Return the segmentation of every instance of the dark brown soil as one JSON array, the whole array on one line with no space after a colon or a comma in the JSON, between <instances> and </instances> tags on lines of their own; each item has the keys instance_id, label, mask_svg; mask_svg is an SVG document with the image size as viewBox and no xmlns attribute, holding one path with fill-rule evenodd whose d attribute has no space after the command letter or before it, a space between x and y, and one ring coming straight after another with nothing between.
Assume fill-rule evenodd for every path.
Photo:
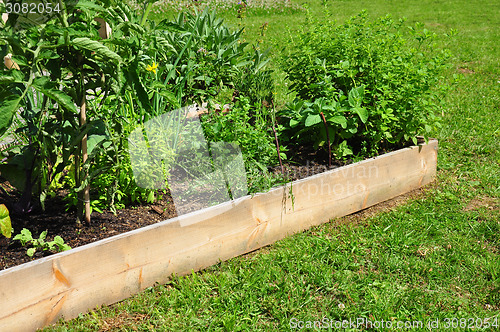
<instances>
[{"instance_id":1,"label":"dark brown soil","mask_svg":"<svg viewBox=\"0 0 500 332\"><path fill-rule=\"evenodd\" d=\"M108 211L102 213L92 212L90 224L76 224L76 212L72 210L67 211L62 196L51 199L46 202L46 210L42 211L39 207L27 214L17 214L10 208L19 197L11 191L0 192L0 203L6 204L11 212L12 225L17 235L23 228L27 228L31 231L34 238L38 238L39 234L45 230L49 231L46 240L51 241L55 235L59 235L73 248L162 221L177 216L173 200L169 195L165 195L153 205L134 206L123 209L117 211L116 215ZM27 248L21 246L19 241L12 241L0 236L0 270L5 269L43 257L54 254L48 251L37 251L33 257L28 257L26 253ZM322 162L326 162L320 158L318 162L305 161L303 165L284 164L284 175L290 180L296 180L326 171L330 168ZM272 168L273 173L281 173L280 166ZM303 155L304 160L312 160L311 156ZM343 163L337 162L331 169L339 166Z\"/></svg>"},{"instance_id":2,"label":"dark brown soil","mask_svg":"<svg viewBox=\"0 0 500 332\"><path fill-rule=\"evenodd\" d=\"M32 233L34 238L38 238L39 234L45 230L48 231L47 240L53 240L54 236L59 235L73 248L105 238L129 231L162 221L177 216L170 197L165 197L153 205L128 207L117 211L116 215L106 210L104 213L92 212L90 224L76 224L76 214L74 210L66 211L65 203L60 196L46 202L46 212L38 208L28 214L20 215L11 212L12 226L17 234L23 228L29 229ZM49 251L38 252L31 258L26 255L26 248L21 246L19 241L8 240L0 236L0 270L4 269L50 255ZM0 202L6 202L9 207L9 197L5 197L5 194L0 194Z\"/></svg>"}]
</instances>

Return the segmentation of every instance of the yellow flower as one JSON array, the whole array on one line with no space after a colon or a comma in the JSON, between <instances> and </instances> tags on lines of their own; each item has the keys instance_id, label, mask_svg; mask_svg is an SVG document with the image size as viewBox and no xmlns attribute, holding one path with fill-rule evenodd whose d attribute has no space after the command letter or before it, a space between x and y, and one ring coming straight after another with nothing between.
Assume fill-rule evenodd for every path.
<instances>
[{"instance_id":1,"label":"yellow flower","mask_svg":"<svg viewBox=\"0 0 500 332\"><path fill-rule=\"evenodd\" d=\"M154 61L152 65L148 65L146 68L146 70L151 72L151 71L155 72L153 73L156 74L156 70L158 67L158 66Z\"/></svg>"}]
</instances>

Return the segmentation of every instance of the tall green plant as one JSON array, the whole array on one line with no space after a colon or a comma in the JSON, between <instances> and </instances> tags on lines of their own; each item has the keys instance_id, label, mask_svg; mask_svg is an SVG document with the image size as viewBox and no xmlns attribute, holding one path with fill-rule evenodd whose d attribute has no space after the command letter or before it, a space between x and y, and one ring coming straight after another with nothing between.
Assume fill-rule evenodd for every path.
<instances>
[{"instance_id":1,"label":"tall green plant","mask_svg":"<svg viewBox=\"0 0 500 332\"><path fill-rule=\"evenodd\" d=\"M21 68L0 71L0 115L0 134L11 125L14 114L19 111L27 125L17 130L24 131L30 142L4 166L25 173L26 182L20 189L24 191L23 197L17 206L20 211L29 211L32 193L39 195L43 202L43 193L57 175L76 160L75 175L77 191L85 190L93 177L103 170L95 170L90 175L89 168L97 152L106 142L106 131L100 113L109 95L118 94L131 85L136 90L143 107L148 108L147 95L141 87L137 74L139 61L136 57L123 57L133 53L134 40L128 40L122 37L132 34L144 33L144 28L136 22L140 19L119 1L80 2L72 7L64 7L55 19L39 26L33 26L21 31L15 31L13 22L9 19L0 33L0 49L2 58L6 53L13 53L13 59ZM108 40L101 40L98 31L99 25L97 18L103 18L113 26L114 37ZM102 102L93 104L94 109L87 109L88 98L99 98ZM34 92L41 94L41 100L37 100L36 105L27 97ZM92 143L86 148L87 160L83 160L81 148L86 147L85 140ZM88 113L88 120L84 117Z\"/></svg>"},{"instance_id":2,"label":"tall green plant","mask_svg":"<svg viewBox=\"0 0 500 332\"><path fill-rule=\"evenodd\" d=\"M134 129L150 120L181 106L220 98L221 91L225 92L238 90L243 94L250 96L252 100L260 100L272 93L269 84L263 89L254 89L260 85L249 83L244 87L245 78L257 83L270 81L269 72L264 71L268 58L266 53L244 51L246 44L240 42L241 31L230 31L214 13L207 10L202 12L182 13L173 21L165 20L157 24L147 21L143 31L131 29L114 33L114 37L128 44L129 55L119 54L125 59L136 59L135 71L128 76L134 83L135 93L126 90L117 95L107 99L105 105L106 121L109 127L109 137L116 148L114 152L102 148L98 165L109 164L110 168L94 180L93 187L99 189L98 198L99 202L93 199L92 203L99 204L102 209L107 202L111 208L132 202L151 201L155 194L149 189L140 188L135 185L128 154L129 144L127 138ZM249 118L254 120L257 113L252 109ZM110 20L113 30L115 24Z\"/></svg>"}]
</instances>

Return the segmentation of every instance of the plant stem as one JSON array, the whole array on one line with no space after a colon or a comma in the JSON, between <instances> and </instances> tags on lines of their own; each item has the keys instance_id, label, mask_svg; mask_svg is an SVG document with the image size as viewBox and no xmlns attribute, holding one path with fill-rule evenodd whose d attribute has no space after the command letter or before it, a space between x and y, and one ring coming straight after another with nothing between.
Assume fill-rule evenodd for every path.
<instances>
[{"instance_id":1,"label":"plant stem","mask_svg":"<svg viewBox=\"0 0 500 332\"><path fill-rule=\"evenodd\" d=\"M82 182L87 180L88 173L85 169L85 164L88 158L88 149L87 140L88 136L86 133L82 138L80 144L80 150L76 157L75 172L78 176L76 180L78 188ZM88 225L90 222L90 184L87 184L83 190L83 192L78 192L77 215L77 224L83 219ZM82 128L87 124L86 113L86 97L85 80L83 66L83 55L78 53L78 60L80 67L80 89L81 93L80 114L80 127Z\"/></svg>"},{"instance_id":2,"label":"plant stem","mask_svg":"<svg viewBox=\"0 0 500 332\"><path fill-rule=\"evenodd\" d=\"M329 132L326 120L324 116L323 112L320 112L320 115L324 124L327 138L328 150L328 164L330 168L332 164L331 149L331 145L330 141Z\"/></svg>"},{"instance_id":3,"label":"plant stem","mask_svg":"<svg viewBox=\"0 0 500 332\"><path fill-rule=\"evenodd\" d=\"M275 127L275 113L274 102L272 101L273 110L272 125L272 129L274 134L276 147L278 157L280 165L282 175L284 175L284 169L280 153L279 143L276 130Z\"/></svg>"},{"instance_id":4,"label":"plant stem","mask_svg":"<svg viewBox=\"0 0 500 332\"><path fill-rule=\"evenodd\" d=\"M83 199L85 210L85 214L84 218L86 223L90 225L90 184L87 184L84 189L83 194ZM86 96L84 88L82 99L80 110L80 124L82 127L86 125L87 121L86 120ZM88 158L87 133L82 139L81 143L82 161L82 166L85 165ZM85 172L84 177L84 182L88 176L87 172Z\"/></svg>"}]
</instances>

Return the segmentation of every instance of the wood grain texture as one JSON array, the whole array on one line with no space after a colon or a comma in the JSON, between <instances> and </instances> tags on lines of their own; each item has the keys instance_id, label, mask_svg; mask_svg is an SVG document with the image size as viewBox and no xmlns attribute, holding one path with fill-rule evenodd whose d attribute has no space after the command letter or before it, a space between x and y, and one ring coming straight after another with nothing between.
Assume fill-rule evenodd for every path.
<instances>
[{"instance_id":1,"label":"wood grain texture","mask_svg":"<svg viewBox=\"0 0 500 332\"><path fill-rule=\"evenodd\" d=\"M173 273L180 275L190 273L272 243L286 236L328 221L333 218L349 214L415 189L432 181L436 175L437 153L437 140L431 140L428 144L404 149L294 182L286 186L276 188L267 193L243 197L237 200L175 218L9 269L0 272L0 325L4 331L31 331L51 323L62 317L70 319L99 305L110 304L128 297L158 282L165 283Z\"/></svg>"}]
</instances>

